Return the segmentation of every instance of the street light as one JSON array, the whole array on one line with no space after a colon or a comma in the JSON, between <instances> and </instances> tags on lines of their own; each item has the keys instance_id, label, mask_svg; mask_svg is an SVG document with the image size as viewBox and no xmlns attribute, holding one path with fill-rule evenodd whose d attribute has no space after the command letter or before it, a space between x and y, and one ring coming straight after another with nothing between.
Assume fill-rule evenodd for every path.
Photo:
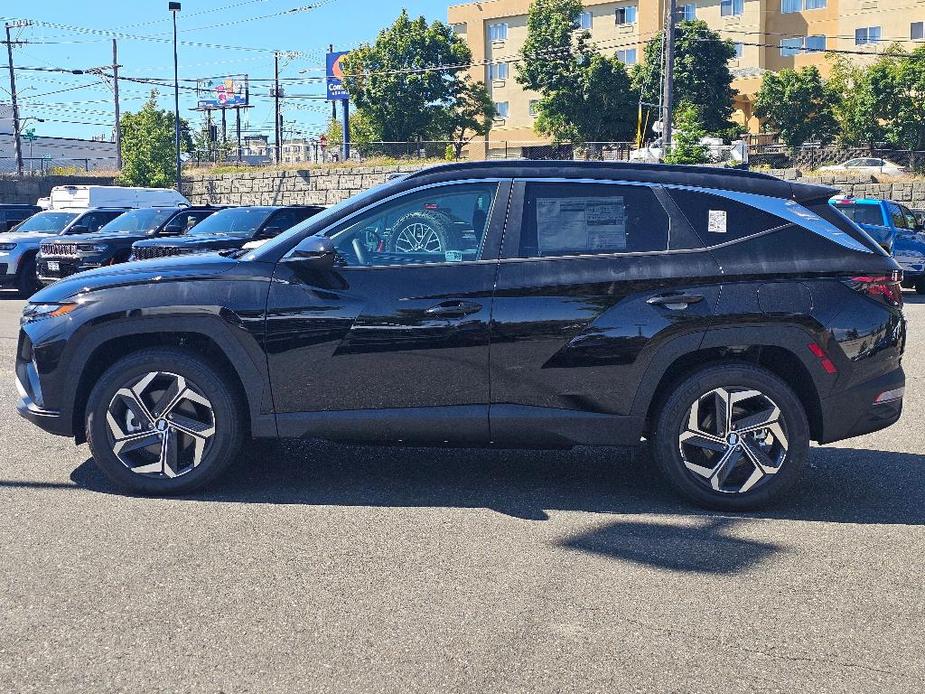
<instances>
[{"instance_id":1,"label":"street light","mask_svg":"<svg viewBox=\"0 0 925 694\"><path fill-rule=\"evenodd\" d=\"M181 2L168 2L168 10L172 13L173 25L173 38L174 72L175 110L175 144L176 166L176 188L180 192L181 184L180 120L179 109L179 90L178 67L177 40L177 27L176 20L177 14L181 9Z\"/></svg>"}]
</instances>

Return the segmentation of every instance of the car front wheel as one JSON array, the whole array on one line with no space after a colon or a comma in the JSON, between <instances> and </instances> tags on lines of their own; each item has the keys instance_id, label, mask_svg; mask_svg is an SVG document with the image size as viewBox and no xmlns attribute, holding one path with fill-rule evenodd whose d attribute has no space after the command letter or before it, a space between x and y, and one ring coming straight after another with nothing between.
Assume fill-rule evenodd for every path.
<instances>
[{"instance_id":1,"label":"car front wheel","mask_svg":"<svg viewBox=\"0 0 925 694\"><path fill-rule=\"evenodd\" d=\"M142 494L173 494L190 492L215 479L234 459L240 447L242 436L242 407L234 390L228 386L228 377L191 352L170 348L144 350L125 357L105 372L89 396L86 413L86 427L88 442L95 461L111 480L121 487Z\"/></svg>"},{"instance_id":2,"label":"car front wheel","mask_svg":"<svg viewBox=\"0 0 925 694\"><path fill-rule=\"evenodd\" d=\"M663 476L680 493L699 504L724 510L741 511L761 507L783 494L799 479L808 461L809 447L809 427L803 406L791 388L775 375L762 368L742 363L728 363L705 368L686 377L663 402L655 418L651 447L654 459Z\"/></svg>"}]
</instances>

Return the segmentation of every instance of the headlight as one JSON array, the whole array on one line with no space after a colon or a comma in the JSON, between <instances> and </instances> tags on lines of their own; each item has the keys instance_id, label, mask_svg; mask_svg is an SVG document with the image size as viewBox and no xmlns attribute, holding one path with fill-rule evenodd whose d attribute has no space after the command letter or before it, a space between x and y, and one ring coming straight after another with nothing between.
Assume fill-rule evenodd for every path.
<instances>
[{"instance_id":1,"label":"headlight","mask_svg":"<svg viewBox=\"0 0 925 694\"><path fill-rule=\"evenodd\" d=\"M13 243L0 243L0 251L10 251L15 249L17 244Z\"/></svg>"},{"instance_id":2,"label":"headlight","mask_svg":"<svg viewBox=\"0 0 925 694\"><path fill-rule=\"evenodd\" d=\"M29 323L51 317L60 317L68 314L78 307L78 303L28 303L24 309L22 314L21 323Z\"/></svg>"},{"instance_id":3,"label":"headlight","mask_svg":"<svg viewBox=\"0 0 925 694\"><path fill-rule=\"evenodd\" d=\"M77 248L79 252L92 253L101 253L107 251L109 247L103 244L78 244Z\"/></svg>"}]
</instances>

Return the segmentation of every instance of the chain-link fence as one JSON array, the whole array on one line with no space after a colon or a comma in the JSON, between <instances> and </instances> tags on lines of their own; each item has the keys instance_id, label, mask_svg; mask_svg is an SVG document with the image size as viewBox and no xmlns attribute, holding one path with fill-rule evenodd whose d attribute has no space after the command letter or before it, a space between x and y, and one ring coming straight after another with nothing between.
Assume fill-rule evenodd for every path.
<instances>
[{"instance_id":1,"label":"chain-link fence","mask_svg":"<svg viewBox=\"0 0 925 694\"><path fill-rule=\"evenodd\" d=\"M115 170L115 159L110 157L69 158L65 157L23 157L23 175L45 175L68 174L87 172L99 169L106 170ZM17 162L15 157L0 157L0 174L15 174L17 170Z\"/></svg>"},{"instance_id":2,"label":"chain-link fence","mask_svg":"<svg viewBox=\"0 0 925 694\"><path fill-rule=\"evenodd\" d=\"M825 166L840 165L853 160L873 159L886 161L885 172L893 170L889 163L911 171L922 171L925 167L925 151L874 147L848 147L832 145L824 146L810 144L795 148L779 144L761 144L750 147L750 160L752 165L765 165L774 168L793 168L812 170ZM878 168L879 164L872 162L854 162L859 166Z\"/></svg>"}]
</instances>

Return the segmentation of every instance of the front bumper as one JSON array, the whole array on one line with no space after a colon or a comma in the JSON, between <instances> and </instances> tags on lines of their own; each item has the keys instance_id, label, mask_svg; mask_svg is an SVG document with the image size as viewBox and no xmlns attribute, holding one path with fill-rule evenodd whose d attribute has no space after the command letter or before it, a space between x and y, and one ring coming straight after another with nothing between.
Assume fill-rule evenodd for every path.
<instances>
[{"instance_id":1,"label":"front bumper","mask_svg":"<svg viewBox=\"0 0 925 694\"><path fill-rule=\"evenodd\" d=\"M882 393L894 392L905 387L905 375L901 366L892 371L823 399L820 403L823 421L823 435L819 443L830 443L884 429L899 421L902 413L903 399L900 398L881 403L874 403Z\"/></svg>"},{"instance_id":2,"label":"front bumper","mask_svg":"<svg viewBox=\"0 0 925 694\"><path fill-rule=\"evenodd\" d=\"M83 258L65 257L47 257L39 256L36 266L38 279L45 285L53 283L82 271L100 267L104 263L97 261L91 261Z\"/></svg>"},{"instance_id":3,"label":"front bumper","mask_svg":"<svg viewBox=\"0 0 925 694\"><path fill-rule=\"evenodd\" d=\"M63 416L60 412L48 409L44 406L41 384L34 362L24 357L31 354L31 345L25 333L20 333L15 370L16 385L19 396L17 404L17 412L23 417L48 433L69 437L74 435L71 418Z\"/></svg>"}]
</instances>

